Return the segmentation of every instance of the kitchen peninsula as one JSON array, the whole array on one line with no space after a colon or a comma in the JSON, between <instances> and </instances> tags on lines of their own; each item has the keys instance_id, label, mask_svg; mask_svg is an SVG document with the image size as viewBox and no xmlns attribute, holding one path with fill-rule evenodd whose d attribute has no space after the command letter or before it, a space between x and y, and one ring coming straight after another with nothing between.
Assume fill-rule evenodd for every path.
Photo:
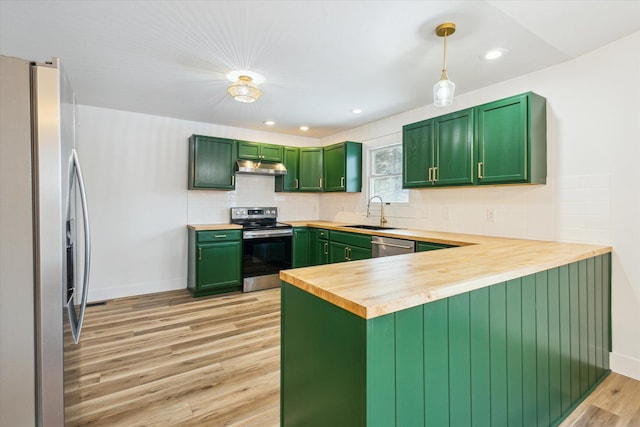
<instances>
[{"instance_id":1,"label":"kitchen peninsula","mask_svg":"<svg viewBox=\"0 0 640 427\"><path fill-rule=\"evenodd\" d=\"M281 426L307 426L512 425L556 425L609 373L610 329L610 246L513 239L415 230L391 229L358 232L456 246L448 249L282 271ZM337 223L310 221L291 225L355 232Z\"/></svg>"}]
</instances>

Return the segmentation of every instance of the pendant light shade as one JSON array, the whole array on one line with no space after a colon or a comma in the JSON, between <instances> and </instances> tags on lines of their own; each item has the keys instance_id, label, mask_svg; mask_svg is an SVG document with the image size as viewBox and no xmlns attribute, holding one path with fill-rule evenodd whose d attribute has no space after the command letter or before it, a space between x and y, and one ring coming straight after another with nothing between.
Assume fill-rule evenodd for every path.
<instances>
[{"instance_id":1,"label":"pendant light shade","mask_svg":"<svg viewBox=\"0 0 640 427\"><path fill-rule=\"evenodd\" d=\"M261 96L262 92L253 81L251 77L245 75L241 75L236 82L235 82L227 89L230 95L237 101L246 103L250 103L254 102Z\"/></svg>"},{"instance_id":2,"label":"pendant light shade","mask_svg":"<svg viewBox=\"0 0 640 427\"><path fill-rule=\"evenodd\" d=\"M455 91L455 85L448 77L446 69L446 38L455 32L456 27L454 23L443 23L436 28L436 35L444 38L444 49L443 66L441 78L433 87L434 105L437 106L448 106L452 105Z\"/></svg>"}]
</instances>

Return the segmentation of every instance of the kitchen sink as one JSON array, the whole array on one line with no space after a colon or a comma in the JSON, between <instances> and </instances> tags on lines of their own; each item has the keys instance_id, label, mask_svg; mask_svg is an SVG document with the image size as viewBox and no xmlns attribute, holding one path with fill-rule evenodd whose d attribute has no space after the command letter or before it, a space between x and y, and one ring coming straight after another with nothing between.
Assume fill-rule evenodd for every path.
<instances>
[{"instance_id":1,"label":"kitchen sink","mask_svg":"<svg viewBox=\"0 0 640 427\"><path fill-rule=\"evenodd\" d=\"M353 228L371 230L382 230L395 229L395 227L376 226L374 225L345 225L342 227Z\"/></svg>"}]
</instances>

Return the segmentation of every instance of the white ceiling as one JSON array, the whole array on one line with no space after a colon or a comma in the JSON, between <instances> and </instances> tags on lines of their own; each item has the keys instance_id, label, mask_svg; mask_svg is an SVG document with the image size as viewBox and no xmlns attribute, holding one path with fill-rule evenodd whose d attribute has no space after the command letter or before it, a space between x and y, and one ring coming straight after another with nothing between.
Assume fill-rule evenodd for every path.
<instances>
[{"instance_id":1,"label":"white ceiling","mask_svg":"<svg viewBox=\"0 0 640 427\"><path fill-rule=\"evenodd\" d=\"M607 0L603 1L312 1L26 1L0 0L0 53L37 61L60 57L82 104L319 138L434 102L431 87L439 79L443 52L442 39L435 36L434 29L441 22L455 21L458 31L447 40L447 68L459 94L566 61L640 29L640 1ZM244 68L264 75L263 96L254 104L237 103L226 94L226 72ZM494 62L481 61L480 54L491 48L507 48L508 55ZM270 118L276 125L268 129L262 122ZM302 123L312 128L305 133L297 129ZM364 111L357 116L350 111L357 107Z\"/></svg>"}]
</instances>

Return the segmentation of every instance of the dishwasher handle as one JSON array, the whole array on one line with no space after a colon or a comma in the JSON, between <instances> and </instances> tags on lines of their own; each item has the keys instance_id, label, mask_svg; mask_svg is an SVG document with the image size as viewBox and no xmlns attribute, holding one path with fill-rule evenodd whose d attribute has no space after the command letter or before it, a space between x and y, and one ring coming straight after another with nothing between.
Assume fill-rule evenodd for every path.
<instances>
[{"instance_id":1,"label":"dishwasher handle","mask_svg":"<svg viewBox=\"0 0 640 427\"><path fill-rule=\"evenodd\" d=\"M406 246L389 243L374 241L372 241L371 244L383 246L386 246L398 248L411 250L415 249L411 246Z\"/></svg>"}]
</instances>

